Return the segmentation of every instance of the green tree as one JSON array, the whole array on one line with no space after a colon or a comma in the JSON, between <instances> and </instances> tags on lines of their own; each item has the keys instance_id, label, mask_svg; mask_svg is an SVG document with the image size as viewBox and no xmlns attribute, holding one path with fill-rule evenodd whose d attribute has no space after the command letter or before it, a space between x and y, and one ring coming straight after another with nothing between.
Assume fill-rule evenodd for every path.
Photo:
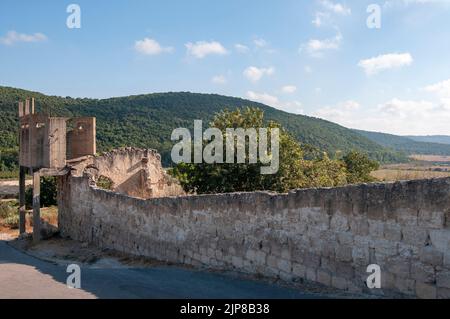
<instances>
[{"instance_id":1,"label":"green tree","mask_svg":"<svg viewBox=\"0 0 450 319\"><path fill-rule=\"evenodd\" d=\"M307 147L307 160L301 145L285 130L278 124L272 121L264 123L264 112L257 108L245 108L232 111L226 110L216 114L210 126L221 130L224 135L227 128L242 128L246 129L267 127L271 129L278 128L280 132L279 155L279 169L276 174L268 175L261 175L260 168L265 165L260 162L253 164L248 164L248 156L245 164L191 164L181 163L172 169L171 173L174 177L178 178L186 191L202 194L207 193L235 192L242 191L268 190L282 192L297 188L335 186L346 184L346 171L344 162L330 159L325 153L319 157L315 157L316 150L311 151L311 147ZM312 161L308 159L314 156Z\"/></svg>"},{"instance_id":2,"label":"green tree","mask_svg":"<svg viewBox=\"0 0 450 319\"><path fill-rule=\"evenodd\" d=\"M57 205L57 182L55 177L41 177L40 194L40 201L41 207L48 207ZM26 191L26 205L30 208L32 207L33 191L32 187L28 187Z\"/></svg>"},{"instance_id":3,"label":"green tree","mask_svg":"<svg viewBox=\"0 0 450 319\"><path fill-rule=\"evenodd\" d=\"M347 172L347 181L352 184L357 183L372 182L376 180L369 174L373 171L379 169L379 163L368 158L368 156L364 154L354 151L352 151L343 157L343 161L345 165Z\"/></svg>"}]
</instances>

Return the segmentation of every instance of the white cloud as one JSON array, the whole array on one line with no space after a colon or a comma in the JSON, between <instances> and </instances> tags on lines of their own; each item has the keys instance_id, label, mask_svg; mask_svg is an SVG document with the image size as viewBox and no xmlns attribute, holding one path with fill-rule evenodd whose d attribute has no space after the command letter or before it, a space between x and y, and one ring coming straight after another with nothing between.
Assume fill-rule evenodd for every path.
<instances>
[{"instance_id":1,"label":"white cloud","mask_svg":"<svg viewBox=\"0 0 450 319\"><path fill-rule=\"evenodd\" d=\"M246 46L242 44L235 44L235 46L234 46L236 51L240 53L247 53L249 50L250 49Z\"/></svg>"},{"instance_id":2,"label":"white cloud","mask_svg":"<svg viewBox=\"0 0 450 319\"><path fill-rule=\"evenodd\" d=\"M270 106L278 106L280 103L278 97L270 95L266 93L259 93L252 91L248 91L247 94L247 98L252 99L250 100L256 101L261 103L266 104Z\"/></svg>"},{"instance_id":3,"label":"white cloud","mask_svg":"<svg viewBox=\"0 0 450 319\"><path fill-rule=\"evenodd\" d=\"M224 55L228 54L228 52L221 43L215 41L209 42L201 41L197 41L199 42L193 43L190 42L185 45L187 49L188 54L195 57L200 59L212 54L219 55Z\"/></svg>"},{"instance_id":4,"label":"white cloud","mask_svg":"<svg viewBox=\"0 0 450 319\"><path fill-rule=\"evenodd\" d=\"M245 69L243 73L246 78L250 81L255 83L259 81L262 77L267 75L268 76L272 75L275 71L276 70L272 67L266 68L259 68L252 66L251 66L246 69Z\"/></svg>"},{"instance_id":5,"label":"white cloud","mask_svg":"<svg viewBox=\"0 0 450 319\"><path fill-rule=\"evenodd\" d=\"M450 0L389 0L384 3L383 7L385 8L389 8L393 7L397 5L402 5L407 6L417 4L446 4L450 4Z\"/></svg>"},{"instance_id":6,"label":"white cloud","mask_svg":"<svg viewBox=\"0 0 450 319\"><path fill-rule=\"evenodd\" d=\"M136 41L135 44L135 50L141 54L148 55L158 55L162 53L170 53L174 51L173 47L162 47L156 40L149 38L145 38L142 40Z\"/></svg>"},{"instance_id":7,"label":"white cloud","mask_svg":"<svg viewBox=\"0 0 450 319\"><path fill-rule=\"evenodd\" d=\"M217 75L212 78L212 83L216 84L223 85L227 83L227 80L225 76L221 75Z\"/></svg>"},{"instance_id":8,"label":"white cloud","mask_svg":"<svg viewBox=\"0 0 450 319\"><path fill-rule=\"evenodd\" d=\"M298 101L285 102L281 102L278 97L271 95L267 93L260 93L252 91L248 91L246 95L247 98L253 101L259 102L285 111L297 114L304 114L304 111L302 107L302 103Z\"/></svg>"},{"instance_id":9,"label":"white cloud","mask_svg":"<svg viewBox=\"0 0 450 319\"><path fill-rule=\"evenodd\" d=\"M394 98L375 107L363 109L357 102L349 101L332 106L323 107L311 115L319 117L339 124L347 127L403 135L409 135L450 134L450 129L448 125L450 121L450 104L439 104L424 100L403 100L398 98Z\"/></svg>"},{"instance_id":10,"label":"white cloud","mask_svg":"<svg viewBox=\"0 0 450 319\"><path fill-rule=\"evenodd\" d=\"M376 74L381 71L390 69L394 68L398 68L411 65L413 63L413 59L410 53L404 53L400 54L396 53L391 53L389 54L381 55L369 59L361 60L358 64L359 67L363 68L367 75L372 75Z\"/></svg>"},{"instance_id":11,"label":"white cloud","mask_svg":"<svg viewBox=\"0 0 450 319\"><path fill-rule=\"evenodd\" d=\"M40 42L47 40L47 36L41 33L27 34L19 33L15 31L9 31L5 36L0 38L0 43L4 45L9 45L7 46L13 45L16 43L25 42L23 43Z\"/></svg>"},{"instance_id":12,"label":"white cloud","mask_svg":"<svg viewBox=\"0 0 450 319\"><path fill-rule=\"evenodd\" d=\"M360 104L358 102L351 100L339 103L333 106L326 106L316 111L313 115L317 117L329 120L335 122L341 122L351 115L352 112L360 108Z\"/></svg>"},{"instance_id":13,"label":"white cloud","mask_svg":"<svg viewBox=\"0 0 450 319\"><path fill-rule=\"evenodd\" d=\"M385 114L388 114L397 118L402 118L404 119L413 115L417 115L421 116L431 112L435 107L432 102L421 100L423 101L406 100L402 100L395 98L387 102L378 106L378 110Z\"/></svg>"},{"instance_id":14,"label":"white cloud","mask_svg":"<svg viewBox=\"0 0 450 319\"><path fill-rule=\"evenodd\" d=\"M266 47L268 44L268 43L265 39L259 38L253 41L256 46L260 48Z\"/></svg>"},{"instance_id":15,"label":"white cloud","mask_svg":"<svg viewBox=\"0 0 450 319\"><path fill-rule=\"evenodd\" d=\"M324 8L337 14L346 15L350 15L351 13L351 9L345 5L340 3L333 3L332 1L326 0L321 0L320 3Z\"/></svg>"},{"instance_id":16,"label":"white cloud","mask_svg":"<svg viewBox=\"0 0 450 319\"><path fill-rule=\"evenodd\" d=\"M424 90L428 92L434 93L443 98L450 98L450 79L447 80L443 81L442 81L438 83L430 85L425 87Z\"/></svg>"},{"instance_id":17,"label":"white cloud","mask_svg":"<svg viewBox=\"0 0 450 319\"><path fill-rule=\"evenodd\" d=\"M283 87L282 88L282 92L284 93L291 94L296 92L297 91L297 87L293 85L287 85Z\"/></svg>"},{"instance_id":18,"label":"white cloud","mask_svg":"<svg viewBox=\"0 0 450 319\"><path fill-rule=\"evenodd\" d=\"M315 39L310 39L306 45L306 50L309 54L310 56L315 57L322 57L324 52L324 51L333 50L338 50L343 39L342 34L339 32L335 37L321 40ZM304 49L302 48L304 47L300 48L300 52Z\"/></svg>"},{"instance_id":19,"label":"white cloud","mask_svg":"<svg viewBox=\"0 0 450 319\"><path fill-rule=\"evenodd\" d=\"M321 26L330 19L330 14L325 12L316 12L315 15L314 20L312 20L312 22L316 27L320 27Z\"/></svg>"}]
</instances>

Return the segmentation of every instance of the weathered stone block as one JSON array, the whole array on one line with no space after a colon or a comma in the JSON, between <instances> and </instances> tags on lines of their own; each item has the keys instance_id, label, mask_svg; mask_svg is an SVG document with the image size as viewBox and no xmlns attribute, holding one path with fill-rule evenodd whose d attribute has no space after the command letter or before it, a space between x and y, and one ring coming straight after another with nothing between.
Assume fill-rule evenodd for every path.
<instances>
[{"instance_id":1,"label":"weathered stone block","mask_svg":"<svg viewBox=\"0 0 450 319\"><path fill-rule=\"evenodd\" d=\"M387 271L383 271L382 269L381 278L381 289L391 289L395 287L396 281L395 275Z\"/></svg>"},{"instance_id":2,"label":"weathered stone block","mask_svg":"<svg viewBox=\"0 0 450 319\"><path fill-rule=\"evenodd\" d=\"M330 224L330 229L340 232L345 232L349 230L349 223L347 219L348 218L344 216L339 214L336 214L332 216Z\"/></svg>"},{"instance_id":3,"label":"weathered stone block","mask_svg":"<svg viewBox=\"0 0 450 319\"><path fill-rule=\"evenodd\" d=\"M411 264L411 277L419 282L426 283L435 283L436 279L436 275L434 267L430 265L419 262L416 261Z\"/></svg>"},{"instance_id":4,"label":"weathered stone block","mask_svg":"<svg viewBox=\"0 0 450 319\"><path fill-rule=\"evenodd\" d=\"M327 286L331 286L331 275L327 271L321 270L319 269L317 272L317 282L321 283L322 284Z\"/></svg>"},{"instance_id":5,"label":"weathered stone block","mask_svg":"<svg viewBox=\"0 0 450 319\"><path fill-rule=\"evenodd\" d=\"M389 223L384 226L384 237L386 240L393 241L397 242L401 240L402 235L401 230L401 226L394 224Z\"/></svg>"},{"instance_id":6,"label":"weathered stone block","mask_svg":"<svg viewBox=\"0 0 450 319\"><path fill-rule=\"evenodd\" d=\"M437 289L435 286L425 283L417 282L416 285L416 294L418 298L423 299L436 299L437 297Z\"/></svg>"},{"instance_id":7,"label":"weathered stone block","mask_svg":"<svg viewBox=\"0 0 450 319\"><path fill-rule=\"evenodd\" d=\"M369 226L369 235L373 238L383 238L384 236L384 223L383 221L375 220L368 220Z\"/></svg>"},{"instance_id":8,"label":"weathered stone block","mask_svg":"<svg viewBox=\"0 0 450 319\"><path fill-rule=\"evenodd\" d=\"M425 263L435 266L442 266L443 264L443 253L435 249L431 246L430 246L423 248L420 252L420 260Z\"/></svg>"},{"instance_id":9,"label":"weathered stone block","mask_svg":"<svg viewBox=\"0 0 450 319\"><path fill-rule=\"evenodd\" d=\"M306 268L306 279L310 281L314 281L313 282L317 281L317 274L315 269L311 268Z\"/></svg>"},{"instance_id":10,"label":"weathered stone block","mask_svg":"<svg viewBox=\"0 0 450 319\"><path fill-rule=\"evenodd\" d=\"M292 269L291 262L287 260L283 259L279 259L277 265L278 269L286 273L291 273Z\"/></svg>"},{"instance_id":11,"label":"weathered stone block","mask_svg":"<svg viewBox=\"0 0 450 319\"><path fill-rule=\"evenodd\" d=\"M439 229L444 227L445 218L445 214L444 211L434 211L422 210L419 212L418 225L420 226L430 228L435 228Z\"/></svg>"},{"instance_id":12,"label":"weathered stone block","mask_svg":"<svg viewBox=\"0 0 450 319\"><path fill-rule=\"evenodd\" d=\"M444 229L446 230L431 230L430 233L430 237L432 245L438 250L444 253L450 251L450 230Z\"/></svg>"},{"instance_id":13,"label":"weathered stone block","mask_svg":"<svg viewBox=\"0 0 450 319\"><path fill-rule=\"evenodd\" d=\"M292 271L294 275L300 278L306 278L306 267L302 265L298 264L294 263L296 264L293 264Z\"/></svg>"},{"instance_id":14,"label":"weathered stone block","mask_svg":"<svg viewBox=\"0 0 450 319\"><path fill-rule=\"evenodd\" d=\"M410 276L410 261L401 258L395 257L397 258L390 258L383 267L385 270L396 275L396 277L405 278L409 278Z\"/></svg>"},{"instance_id":15,"label":"weathered stone block","mask_svg":"<svg viewBox=\"0 0 450 319\"><path fill-rule=\"evenodd\" d=\"M446 288L437 288L437 298L440 299L450 299L450 289Z\"/></svg>"},{"instance_id":16,"label":"weathered stone block","mask_svg":"<svg viewBox=\"0 0 450 319\"><path fill-rule=\"evenodd\" d=\"M348 281L342 277L334 276L332 278L332 286L338 289L345 290L348 288Z\"/></svg>"},{"instance_id":17,"label":"weathered stone block","mask_svg":"<svg viewBox=\"0 0 450 319\"><path fill-rule=\"evenodd\" d=\"M396 277L395 282L395 288L401 292L401 293L409 295L414 295L415 291L415 282L414 280L398 277Z\"/></svg>"},{"instance_id":18,"label":"weathered stone block","mask_svg":"<svg viewBox=\"0 0 450 319\"><path fill-rule=\"evenodd\" d=\"M405 226L403 227L402 228L402 234L403 242L409 244L415 245L418 246L424 246L426 243L428 236L427 230L413 226Z\"/></svg>"},{"instance_id":19,"label":"weathered stone block","mask_svg":"<svg viewBox=\"0 0 450 319\"><path fill-rule=\"evenodd\" d=\"M353 260L352 253L353 253L353 249L351 246L343 245L339 245L336 249L336 260L345 262L349 262Z\"/></svg>"},{"instance_id":20,"label":"weathered stone block","mask_svg":"<svg viewBox=\"0 0 450 319\"><path fill-rule=\"evenodd\" d=\"M348 232L340 232L337 234L338 242L341 245L352 245L354 242L354 237L352 233Z\"/></svg>"},{"instance_id":21,"label":"weathered stone block","mask_svg":"<svg viewBox=\"0 0 450 319\"><path fill-rule=\"evenodd\" d=\"M355 217L350 220L350 228L352 232L354 235L363 236L367 236L369 233L369 225L367 219L360 217ZM354 241L357 241L356 237Z\"/></svg>"},{"instance_id":22,"label":"weathered stone block","mask_svg":"<svg viewBox=\"0 0 450 319\"><path fill-rule=\"evenodd\" d=\"M438 287L443 288L449 288L450 290L450 272L446 272L448 271L444 272L441 272L437 273L436 278L436 283Z\"/></svg>"},{"instance_id":23,"label":"weathered stone block","mask_svg":"<svg viewBox=\"0 0 450 319\"><path fill-rule=\"evenodd\" d=\"M418 216L417 211L405 208L398 208L396 212L397 221L400 225L407 226L417 226L418 224Z\"/></svg>"}]
</instances>

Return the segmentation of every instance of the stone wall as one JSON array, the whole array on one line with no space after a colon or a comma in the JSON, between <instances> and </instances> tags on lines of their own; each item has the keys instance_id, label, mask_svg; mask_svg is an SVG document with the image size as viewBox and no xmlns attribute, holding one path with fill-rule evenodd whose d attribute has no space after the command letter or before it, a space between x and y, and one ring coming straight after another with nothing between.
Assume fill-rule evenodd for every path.
<instances>
[{"instance_id":1,"label":"stone wall","mask_svg":"<svg viewBox=\"0 0 450 319\"><path fill-rule=\"evenodd\" d=\"M450 179L423 180L383 184L360 185L329 189L310 189L293 191L288 194L244 193L142 200L98 189L91 185L87 177L66 176L60 183L60 225L62 234L81 241L86 241L102 247L171 262L222 269L234 270L286 280L308 280L345 290L393 296L398 294L424 298L450 298ZM369 264L379 264L382 272L382 290L369 290L364 283L369 274L365 272Z\"/></svg>"},{"instance_id":2,"label":"stone wall","mask_svg":"<svg viewBox=\"0 0 450 319\"><path fill-rule=\"evenodd\" d=\"M135 148L124 148L106 152L99 156L89 156L71 162L72 176L82 176L87 173L94 183L101 177L108 179L112 184L112 189L114 192L140 198L149 198L184 195L185 193L179 183L165 172L161 164L161 157L155 150L151 150Z\"/></svg>"}]
</instances>

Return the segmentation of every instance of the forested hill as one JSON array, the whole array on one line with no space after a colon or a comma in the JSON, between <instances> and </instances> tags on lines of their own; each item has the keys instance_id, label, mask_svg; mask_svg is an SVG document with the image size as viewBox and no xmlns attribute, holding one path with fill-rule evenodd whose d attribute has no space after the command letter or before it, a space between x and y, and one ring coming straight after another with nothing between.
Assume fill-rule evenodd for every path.
<instances>
[{"instance_id":1,"label":"forested hill","mask_svg":"<svg viewBox=\"0 0 450 319\"><path fill-rule=\"evenodd\" d=\"M432 135L428 136L404 136L406 137L416 141L423 142L435 143L444 144L450 144L450 136L446 135Z\"/></svg>"},{"instance_id":2,"label":"forested hill","mask_svg":"<svg viewBox=\"0 0 450 319\"><path fill-rule=\"evenodd\" d=\"M363 131L359 130L354 131L368 138L377 143L390 148L398 151L403 152L409 155L415 154L426 155L439 155L450 156L450 144L439 143L423 142L415 140L411 137L407 137L394 135L383 133Z\"/></svg>"},{"instance_id":3,"label":"forested hill","mask_svg":"<svg viewBox=\"0 0 450 319\"><path fill-rule=\"evenodd\" d=\"M353 150L358 150L369 154L371 158L386 162L405 160L404 155L392 151L351 130L325 120L287 113L265 105L242 99L211 94L197 94L184 92L176 93L163 93L104 99L83 99L77 98L49 96L34 92L14 88L0 87L0 148L12 148L17 147L17 102L28 97L36 97L37 110L47 111L53 116L95 116L97 120L97 133L98 147L100 151L122 146L131 146L155 148L161 152L166 163L173 144L170 140L172 130L179 127L192 128L194 119L203 119L205 127L215 113L226 108L231 109L247 106L260 107L265 113L265 117L269 120L274 120L280 123L295 137L301 142L312 145L332 155L339 151L344 153Z\"/></svg>"}]
</instances>

